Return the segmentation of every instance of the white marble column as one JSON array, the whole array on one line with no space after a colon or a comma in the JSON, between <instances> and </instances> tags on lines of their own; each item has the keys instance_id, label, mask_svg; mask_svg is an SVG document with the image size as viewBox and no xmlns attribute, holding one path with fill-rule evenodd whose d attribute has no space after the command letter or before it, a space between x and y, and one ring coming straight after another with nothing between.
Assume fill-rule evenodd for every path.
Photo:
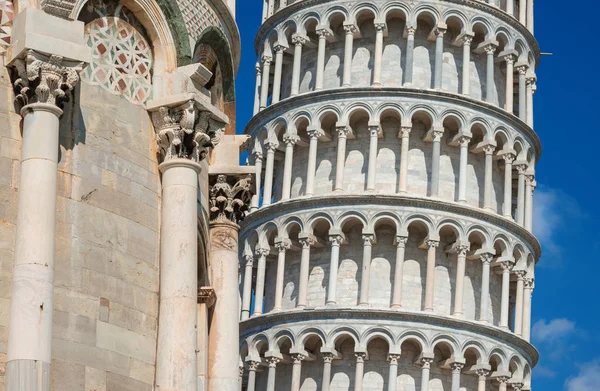
<instances>
[{"instance_id":1,"label":"white marble column","mask_svg":"<svg viewBox=\"0 0 600 391\"><path fill-rule=\"evenodd\" d=\"M265 284L266 268L266 258L270 251L268 248L256 248L256 257L258 258L258 262L255 293L254 307L252 316L257 316L263 314L263 304Z\"/></svg>"},{"instance_id":2,"label":"white marble column","mask_svg":"<svg viewBox=\"0 0 600 391\"><path fill-rule=\"evenodd\" d=\"M255 95L254 106L253 115L255 115L259 112L260 108L261 83L262 76L262 72L261 68L260 63L257 62L255 67L256 77Z\"/></svg>"},{"instance_id":3,"label":"white marble column","mask_svg":"<svg viewBox=\"0 0 600 391\"><path fill-rule=\"evenodd\" d=\"M405 67L404 78L404 86L409 87L413 84L414 55L415 37L416 27L412 26L407 26L406 29L407 42L406 51Z\"/></svg>"},{"instance_id":4,"label":"white marble column","mask_svg":"<svg viewBox=\"0 0 600 391\"><path fill-rule=\"evenodd\" d=\"M394 275L392 303L391 308L398 309L402 308L402 300L403 278L403 269L405 257L405 247L409 237L401 236L396 236L396 259Z\"/></svg>"},{"instance_id":5,"label":"white marble column","mask_svg":"<svg viewBox=\"0 0 600 391\"><path fill-rule=\"evenodd\" d=\"M367 183L367 191L374 192L376 184L376 169L378 149L378 139L380 131L380 127L379 124L373 125L374 124L369 124L368 128L370 136L369 153L368 160Z\"/></svg>"},{"instance_id":6,"label":"white marble column","mask_svg":"<svg viewBox=\"0 0 600 391\"><path fill-rule=\"evenodd\" d=\"M526 175L526 193L525 198L526 196L525 203L525 227L528 231L533 232L533 195L536 184L535 180L533 175Z\"/></svg>"},{"instance_id":7,"label":"white marble column","mask_svg":"<svg viewBox=\"0 0 600 391\"><path fill-rule=\"evenodd\" d=\"M489 44L484 47L487 59L486 72L486 94L485 101L493 104L497 102L494 96L495 85L494 76L494 54L496 50L496 45Z\"/></svg>"},{"instance_id":8,"label":"white marble column","mask_svg":"<svg viewBox=\"0 0 600 391\"><path fill-rule=\"evenodd\" d=\"M310 273L309 266L310 268L310 251L311 247L314 243L313 239L309 237L303 237L298 240L302 246L300 270L299 276L298 291L298 299L296 307L301 309L306 308L307 304L307 293L308 281Z\"/></svg>"},{"instance_id":9,"label":"white marble column","mask_svg":"<svg viewBox=\"0 0 600 391\"><path fill-rule=\"evenodd\" d=\"M526 122L529 126L533 128L533 87L536 80L534 76L527 76L526 79Z\"/></svg>"},{"instance_id":10,"label":"white marble column","mask_svg":"<svg viewBox=\"0 0 600 391\"><path fill-rule=\"evenodd\" d=\"M309 142L309 152L307 168L306 183L306 189L305 193L308 197L314 195L314 183L316 172L317 151L318 145L318 138L323 135L323 131L319 129L315 128L308 128Z\"/></svg>"},{"instance_id":11,"label":"white marble column","mask_svg":"<svg viewBox=\"0 0 600 391\"><path fill-rule=\"evenodd\" d=\"M527 20L527 12L526 14L527 8L527 0L519 0L519 22L522 24L526 26Z\"/></svg>"},{"instance_id":12,"label":"white marble column","mask_svg":"<svg viewBox=\"0 0 600 391\"><path fill-rule=\"evenodd\" d=\"M274 165L275 153L279 145L278 141L265 141L266 155L266 162L264 183L263 196L263 206L269 206L272 202L273 181L274 169Z\"/></svg>"},{"instance_id":13,"label":"white marble column","mask_svg":"<svg viewBox=\"0 0 600 391\"><path fill-rule=\"evenodd\" d=\"M374 25L376 34L375 43L374 63L373 78L373 87L382 87L381 78L382 67L383 45L383 41L384 31L386 27L386 23L375 23Z\"/></svg>"},{"instance_id":14,"label":"white marble column","mask_svg":"<svg viewBox=\"0 0 600 391\"><path fill-rule=\"evenodd\" d=\"M491 211L495 211L492 207L493 174L493 154L497 146L491 144L487 144L483 149L485 156L485 164L484 187L484 208Z\"/></svg>"},{"instance_id":15,"label":"white marble column","mask_svg":"<svg viewBox=\"0 0 600 391\"><path fill-rule=\"evenodd\" d=\"M507 153L503 155L504 163L505 161L504 172L504 190L503 213L504 217L512 219L512 173L513 163L515 159L515 155L512 153Z\"/></svg>"},{"instance_id":16,"label":"white marble column","mask_svg":"<svg viewBox=\"0 0 600 391\"><path fill-rule=\"evenodd\" d=\"M278 103L280 101L280 97L282 77L283 55L286 47L278 44L274 46L275 56L275 67L273 83L272 104Z\"/></svg>"},{"instance_id":17,"label":"white marble column","mask_svg":"<svg viewBox=\"0 0 600 391\"><path fill-rule=\"evenodd\" d=\"M250 210L252 212L257 210L259 206L260 201L261 187L262 171L263 161L263 155L262 148L258 142L256 146L252 153L256 172L255 179L255 189Z\"/></svg>"},{"instance_id":18,"label":"white marble column","mask_svg":"<svg viewBox=\"0 0 600 391\"><path fill-rule=\"evenodd\" d=\"M514 272L517 277L516 292L516 301L514 327L514 333L517 335L522 336L523 328L524 288L524 281L526 272L522 270L519 270Z\"/></svg>"},{"instance_id":19,"label":"white marble column","mask_svg":"<svg viewBox=\"0 0 600 391\"><path fill-rule=\"evenodd\" d=\"M456 247L457 257L456 285L454 308L453 316L459 318L463 318L463 307L464 287L464 283L466 264L466 254L469 249L469 245L460 245Z\"/></svg>"},{"instance_id":20,"label":"white marble column","mask_svg":"<svg viewBox=\"0 0 600 391\"><path fill-rule=\"evenodd\" d=\"M340 248L343 238L341 235L330 235L329 240L331 243L330 268L329 273L329 278L327 294L327 304L332 305L336 304L336 297L337 283L339 262L339 258Z\"/></svg>"},{"instance_id":21,"label":"white marble column","mask_svg":"<svg viewBox=\"0 0 600 391\"><path fill-rule=\"evenodd\" d=\"M532 34L534 33L534 0L527 0L527 6L526 15L527 13L526 19L527 27Z\"/></svg>"},{"instance_id":22,"label":"white marble column","mask_svg":"<svg viewBox=\"0 0 600 391\"><path fill-rule=\"evenodd\" d=\"M463 38L463 58L462 81L462 95L469 95L470 91L470 64L471 58L470 60L471 47L473 36L471 35L464 35Z\"/></svg>"},{"instance_id":23,"label":"white marble column","mask_svg":"<svg viewBox=\"0 0 600 391\"><path fill-rule=\"evenodd\" d=\"M531 315L532 305L531 307L532 299L532 295L534 287L534 278L526 278L524 281L524 293L523 316L523 326L522 335L525 340L529 342L530 341L531 327Z\"/></svg>"},{"instance_id":24,"label":"white marble column","mask_svg":"<svg viewBox=\"0 0 600 391\"><path fill-rule=\"evenodd\" d=\"M244 321L250 317L251 295L253 276L253 270L254 256L251 254L245 254L243 258L245 262L244 274L244 278L242 298L242 305L240 321Z\"/></svg>"},{"instance_id":25,"label":"white marble column","mask_svg":"<svg viewBox=\"0 0 600 391\"><path fill-rule=\"evenodd\" d=\"M439 196L440 169L441 140L443 135L443 131L434 130L432 134L433 138L432 151L431 178L431 197L435 198Z\"/></svg>"},{"instance_id":26,"label":"white marble column","mask_svg":"<svg viewBox=\"0 0 600 391\"><path fill-rule=\"evenodd\" d=\"M434 81L434 89L442 89L442 83L443 71L442 73L443 65L443 57L444 47L443 49L444 42L443 37L446 29L441 27L436 27L435 32L436 39L435 56Z\"/></svg>"},{"instance_id":27,"label":"white marble column","mask_svg":"<svg viewBox=\"0 0 600 391\"><path fill-rule=\"evenodd\" d=\"M260 365L260 362L255 361L251 361L249 362L248 363L248 379L247 390L245 391L255 391L256 373L256 371Z\"/></svg>"},{"instance_id":28,"label":"white marble column","mask_svg":"<svg viewBox=\"0 0 600 391\"><path fill-rule=\"evenodd\" d=\"M513 390L514 391L521 391L524 385L525 384L517 382L513 382L509 384Z\"/></svg>"},{"instance_id":29,"label":"white marble column","mask_svg":"<svg viewBox=\"0 0 600 391\"><path fill-rule=\"evenodd\" d=\"M355 379L355 386L354 391L362 391L363 387L364 367L364 362L366 358L366 353L359 352L361 353L355 353L356 358Z\"/></svg>"},{"instance_id":30,"label":"white marble column","mask_svg":"<svg viewBox=\"0 0 600 391\"><path fill-rule=\"evenodd\" d=\"M464 366L464 363L455 362L449 365L452 372L452 376L451 391L460 391L461 372Z\"/></svg>"},{"instance_id":31,"label":"white marble column","mask_svg":"<svg viewBox=\"0 0 600 391\"><path fill-rule=\"evenodd\" d=\"M507 0L506 3L506 13L514 17L514 0Z\"/></svg>"},{"instance_id":32,"label":"white marble column","mask_svg":"<svg viewBox=\"0 0 600 391\"><path fill-rule=\"evenodd\" d=\"M282 195L281 200L289 200L291 193L292 176L293 166L293 156L295 144L299 141L299 137L294 134L286 133L283 138L285 145L284 171L283 175L282 188Z\"/></svg>"},{"instance_id":33,"label":"white marble column","mask_svg":"<svg viewBox=\"0 0 600 391\"><path fill-rule=\"evenodd\" d=\"M525 176L527 168L527 165L523 163L519 164L514 165L518 172L518 183L517 206L517 217L516 221L520 226L524 226L525 208Z\"/></svg>"},{"instance_id":34,"label":"white marble column","mask_svg":"<svg viewBox=\"0 0 600 391\"><path fill-rule=\"evenodd\" d=\"M281 361L279 358L275 357L269 357L266 359L268 364L268 369L267 386L266 391L275 391L276 377L276 370L277 364Z\"/></svg>"},{"instance_id":35,"label":"white marble column","mask_svg":"<svg viewBox=\"0 0 600 391\"><path fill-rule=\"evenodd\" d=\"M335 182L335 186L334 191L338 192L342 192L344 188L344 175L346 152L347 136L349 129L347 126L338 126L336 128L338 139L337 148L336 167Z\"/></svg>"},{"instance_id":36,"label":"white marble column","mask_svg":"<svg viewBox=\"0 0 600 391\"><path fill-rule=\"evenodd\" d=\"M509 54L503 57L506 63L506 75L505 98L505 110L512 114L514 106L514 63L515 57L513 54ZM509 0L509 3L512 3L512 0Z\"/></svg>"},{"instance_id":37,"label":"white marble column","mask_svg":"<svg viewBox=\"0 0 600 391\"><path fill-rule=\"evenodd\" d=\"M321 391L329 391L330 387L331 377L331 368L334 357L332 353L322 353L323 363L323 369L322 384Z\"/></svg>"},{"instance_id":38,"label":"white marble column","mask_svg":"<svg viewBox=\"0 0 600 391\"><path fill-rule=\"evenodd\" d=\"M476 374L478 377L478 391L486 391L486 388L487 376L489 376L490 371L485 369L478 369L476 370Z\"/></svg>"},{"instance_id":39,"label":"white marble column","mask_svg":"<svg viewBox=\"0 0 600 391\"><path fill-rule=\"evenodd\" d=\"M506 261L499 263L502 271L501 312L500 327L507 329L509 328L509 312L510 290L510 275L512 266L512 262Z\"/></svg>"},{"instance_id":40,"label":"white marble column","mask_svg":"<svg viewBox=\"0 0 600 391\"><path fill-rule=\"evenodd\" d=\"M266 55L262 57L263 71L262 70L261 90L261 96L259 112L266 108L268 103L270 76L270 68L272 57Z\"/></svg>"},{"instance_id":41,"label":"white marble column","mask_svg":"<svg viewBox=\"0 0 600 391\"><path fill-rule=\"evenodd\" d=\"M353 24L344 24L345 38L344 62L343 71L343 78L342 87L350 87L351 85L352 62L353 54L353 45L354 35L357 30L356 26Z\"/></svg>"},{"instance_id":42,"label":"white marble column","mask_svg":"<svg viewBox=\"0 0 600 391\"><path fill-rule=\"evenodd\" d=\"M10 314L5 313L5 321L9 321L5 389L17 391L50 391L50 369L52 357L53 295L55 252L57 174L59 155L59 119L63 112L59 107L61 98L70 98L71 92L80 79L78 73L84 64L59 57L55 59L29 50L23 58L15 60L12 65L17 78L14 84L17 105L28 103L21 110L22 120L22 138L15 240L15 247L10 306ZM23 22L22 18L14 23ZM11 242L6 236L4 241ZM83 28L79 33L83 36Z\"/></svg>"},{"instance_id":43,"label":"white marble column","mask_svg":"<svg viewBox=\"0 0 600 391\"><path fill-rule=\"evenodd\" d=\"M421 386L420 391L429 391L430 370L433 359L429 358L422 358L421 361L422 370L421 379Z\"/></svg>"},{"instance_id":44,"label":"white marble column","mask_svg":"<svg viewBox=\"0 0 600 391\"><path fill-rule=\"evenodd\" d=\"M397 391L398 362L402 356L399 354L388 354L389 367L388 386L387 391Z\"/></svg>"},{"instance_id":45,"label":"white marble column","mask_svg":"<svg viewBox=\"0 0 600 391\"><path fill-rule=\"evenodd\" d=\"M434 300L435 278L436 254L436 249L439 245L439 241L433 240L427 240L426 244L427 248L427 259L426 276L425 299L424 311L430 312L434 312Z\"/></svg>"},{"instance_id":46,"label":"white marble column","mask_svg":"<svg viewBox=\"0 0 600 391\"><path fill-rule=\"evenodd\" d=\"M292 75L291 88L291 97L295 96L299 94L300 78L302 59L302 51L303 45L307 42L307 38L302 36L296 35L292 39L294 46L294 55Z\"/></svg>"},{"instance_id":47,"label":"white marble column","mask_svg":"<svg viewBox=\"0 0 600 391\"><path fill-rule=\"evenodd\" d=\"M499 382L498 388L498 391L507 391L507 386L509 378L502 376L504 377L499 377L495 379Z\"/></svg>"},{"instance_id":48,"label":"white marble column","mask_svg":"<svg viewBox=\"0 0 600 391\"><path fill-rule=\"evenodd\" d=\"M519 117L522 121L526 121L527 117L526 118L527 113L526 94L526 79L527 65L517 65L516 68L519 74Z\"/></svg>"},{"instance_id":49,"label":"white marble column","mask_svg":"<svg viewBox=\"0 0 600 391\"><path fill-rule=\"evenodd\" d=\"M462 136L459 140L460 151L459 172L459 183L458 202L465 203L467 202L467 179L468 157L468 148L471 137L466 136Z\"/></svg>"},{"instance_id":50,"label":"white marble column","mask_svg":"<svg viewBox=\"0 0 600 391\"><path fill-rule=\"evenodd\" d=\"M244 370L245 372L244 366L240 364L239 369L239 380L238 391L243 391L243 382Z\"/></svg>"},{"instance_id":51,"label":"white marble column","mask_svg":"<svg viewBox=\"0 0 600 391\"><path fill-rule=\"evenodd\" d=\"M480 312L479 321L483 323L489 323L489 303L490 281L490 266L493 255L490 253L483 253L480 258L482 263L481 295L480 304Z\"/></svg>"},{"instance_id":52,"label":"white marble column","mask_svg":"<svg viewBox=\"0 0 600 391\"><path fill-rule=\"evenodd\" d=\"M293 354L292 357L293 361L292 374L291 387L291 391L300 391L302 361L305 359L305 356L301 354Z\"/></svg>"},{"instance_id":53,"label":"white marble column","mask_svg":"<svg viewBox=\"0 0 600 391\"><path fill-rule=\"evenodd\" d=\"M401 138L401 153L400 157L399 180L399 193L403 194L407 193L407 183L409 155L409 139L412 126L402 126L399 133L399 137Z\"/></svg>"},{"instance_id":54,"label":"white marble column","mask_svg":"<svg viewBox=\"0 0 600 391\"><path fill-rule=\"evenodd\" d=\"M278 252L277 271L276 278L275 297L273 310L278 311L282 310L282 300L284 287L284 283L286 258L286 253L291 247L291 243L284 238L276 241L275 246Z\"/></svg>"},{"instance_id":55,"label":"white marble column","mask_svg":"<svg viewBox=\"0 0 600 391\"><path fill-rule=\"evenodd\" d=\"M360 294L359 301L359 305L367 306L369 303L370 277L370 273L372 252L372 247L374 240L374 235L370 234L362 234L363 246L363 251L361 281Z\"/></svg>"},{"instance_id":56,"label":"white marble column","mask_svg":"<svg viewBox=\"0 0 600 391\"><path fill-rule=\"evenodd\" d=\"M322 90L324 86L324 82L325 60L327 39L331 34L329 29L325 28L321 28L316 30L319 39L318 42L317 67L316 72L315 90Z\"/></svg>"}]
</instances>

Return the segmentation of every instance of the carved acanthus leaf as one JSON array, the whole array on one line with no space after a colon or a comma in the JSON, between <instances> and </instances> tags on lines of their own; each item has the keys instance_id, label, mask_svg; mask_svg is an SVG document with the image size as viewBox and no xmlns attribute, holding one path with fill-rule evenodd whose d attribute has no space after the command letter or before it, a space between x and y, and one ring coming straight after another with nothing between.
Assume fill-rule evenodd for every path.
<instances>
[{"instance_id":1,"label":"carved acanthus leaf","mask_svg":"<svg viewBox=\"0 0 600 391\"><path fill-rule=\"evenodd\" d=\"M246 177L238 180L235 184L231 185L228 179L227 175L218 175L215 182L210 189L210 215L211 221L228 221L237 224L243 220L250 205L252 194L252 177Z\"/></svg>"}]
</instances>

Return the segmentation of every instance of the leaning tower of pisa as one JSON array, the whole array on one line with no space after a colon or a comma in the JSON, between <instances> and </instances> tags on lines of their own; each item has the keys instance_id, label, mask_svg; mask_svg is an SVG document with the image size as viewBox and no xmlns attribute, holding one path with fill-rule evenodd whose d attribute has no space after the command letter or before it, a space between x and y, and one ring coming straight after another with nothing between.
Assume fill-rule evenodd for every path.
<instances>
[{"instance_id":1,"label":"leaning tower of pisa","mask_svg":"<svg viewBox=\"0 0 600 391\"><path fill-rule=\"evenodd\" d=\"M535 265L542 251L532 232L532 197L535 186L535 165L542 150L533 126L533 105L539 49L533 34L533 0L265 0L262 25L254 42L257 53L255 115L247 126L249 159L257 169L256 195L240 235L240 335L240 388L249 391L352 391L531 390L531 374L539 355L530 343L531 309Z\"/></svg>"}]
</instances>

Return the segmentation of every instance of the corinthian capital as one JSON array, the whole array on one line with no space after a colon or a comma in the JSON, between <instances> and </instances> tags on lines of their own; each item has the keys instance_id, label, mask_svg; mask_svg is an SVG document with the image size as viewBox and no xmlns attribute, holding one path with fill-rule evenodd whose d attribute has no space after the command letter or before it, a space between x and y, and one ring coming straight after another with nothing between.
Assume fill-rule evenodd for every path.
<instances>
[{"instance_id":1,"label":"corinthian capital","mask_svg":"<svg viewBox=\"0 0 600 391\"><path fill-rule=\"evenodd\" d=\"M239 178L232 175L230 176L221 174L210 178L211 185L209 190L210 196L210 218L211 222L229 222L237 224L243 220L250 205L252 194L252 180L251 176Z\"/></svg>"},{"instance_id":2,"label":"corinthian capital","mask_svg":"<svg viewBox=\"0 0 600 391\"><path fill-rule=\"evenodd\" d=\"M23 106L34 103L41 103L50 104L58 106L62 103L69 100L72 90L79 80L79 72L85 67L83 62L70 60L56 55L46 55L33 50L28 50L23 58L16 59L11 65L13 72L14 88L18 105Z\"/></svg>"},{"instance_id":3,"label":"corinthian capital","mask_svg":"<svg viewBox=\"0 0 600 391\"><path fill-rule=\"evenodd\" d=\"M201 109L192 98L173 106L164 105L151 109L153 122L161 161L178 158L190 159L198 163L206 157L209 149L217 145L222 136L225 124L222 120L216 118L211 111Z\"/></svg>"}]
</instances>

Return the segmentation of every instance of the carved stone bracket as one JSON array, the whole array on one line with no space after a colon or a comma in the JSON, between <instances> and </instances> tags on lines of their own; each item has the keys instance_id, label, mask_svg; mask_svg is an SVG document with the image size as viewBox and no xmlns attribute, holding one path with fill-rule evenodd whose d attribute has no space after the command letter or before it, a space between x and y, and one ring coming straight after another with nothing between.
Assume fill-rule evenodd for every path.
<instances>
[{"instance_id":1,"label":"carved stone bracket","mask_svg":"<svg viewBox=\"0 0 600 391\"><path fill-rule=\"evenodd\" d=\"M209 180L210 186L210 216L211 222L229 222L237 224L243 220L246 214L249 209L253 193L252 190L252 176L248 175L241 176L221 174L211 175Z\"/></svg>"},{"instance_id":2,"label":"carved stone bracket","mask_svg":"<svg viewBox=\"0 0 600 391\"><path fill-rule=\"evenodd\" d=\"M204 304L209 308L210 308L215 304L217 299L216 294L213 287L200 287L198 290L198 297L197 299L199 304Z\"/></svg>"}]
</instances>

